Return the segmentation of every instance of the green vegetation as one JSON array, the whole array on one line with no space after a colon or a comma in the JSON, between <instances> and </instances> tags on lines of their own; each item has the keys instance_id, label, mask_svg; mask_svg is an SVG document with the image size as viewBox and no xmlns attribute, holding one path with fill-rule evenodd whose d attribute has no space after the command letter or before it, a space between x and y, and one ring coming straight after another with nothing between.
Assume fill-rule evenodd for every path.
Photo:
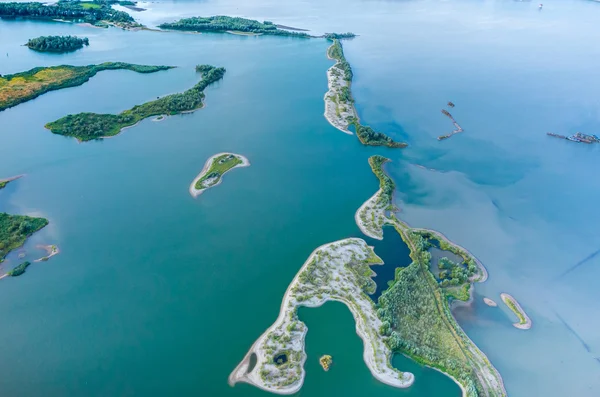
<instances>
[{"instance_id":1,"label":"green vegetation","mask_svg":"<svg viewBox=\"0 0 600 397\"><path fill-rule=\"evenodd\" d=\"M33 2L18 2L0 3L0 17L7 18L21 18L56 19L65 20L75 22L84 22L99 26L104 26L111 24L125 28L140 27L128 13L115 10L110 6L110 2L97 1L91 2L67 1L61 1L57 3L46 5L45 3Z\"/></svg>"},{"instance_id":2,"label":"green vegetation","mask_svg":"<svg viewBox=\"0 0 600 397\"><path fill-rule=\"evenodd\" d=\"M27 267L31 264L29 261L25 261L7 273L8 276L12 277L16 277L21 275L25 272Z\"/></svg>"},{"instance_id":3,"label":"green vegetation","mask_svg":"<svg viewBox=\"0 0 600 397\"><path fill-rule=\"evenodd\" d=\"M42 36L37 38L31 39L26 43L26 46L33 50L43 52L57 52L61 53L74 51L89 45L89 41L88 38L80 38L73 36Z\"/></svg>"},{"instance_id":4,"label":"green vegetation","mask_svg":"<svg viewBox=\"0 0 600 397\"><path fill-rule=\"evenodd\" d=\"M323 37L331 40L336 39L340 39L353 38L357 36L355 34L351 32L346 32L348 33L325 33Z\"/></svg>"},{"instance_id":5,"label":"green vegetation","mask_svg":"<svg viewBox=\"0 0 600 397\"><path fill-rule=\"evenodd\" d=\"M9 182L7 181L0 181L0 189L3 189Z\"/></svg>"},{"instance_id":6,"label":"green vegetation","mask_svg":"<svg viewBox=\"0 0 600 397\"><path fill-rule=\"evenodd\" d=\"M195 189L204 189L212 186L219 182L224 173L225 173L234 167L242 163L242 160L236 156L232 154L223 154L213 160L210 168L203 177L198 180L195 185Z\"/></svg>"},{"instance_id":7,"label":"green vegetation","mask_svg":"<svg viewBox=\"0 0 600 397\"><path fill-rule=\"evenodd\" d=\"M46 128L50 129L52 133L74 137L81 141L87 141L117 135L123 128L131 126L148 117L165 114L172 115L195 110L203 106L204 89L209 85L221 79L225 73L225 68L207 67L202 67L202 80L192 88L182 93L173 94L136 106L117 115L111 114L81 113L73 115L68 115L56 121L46 124Z\"/></svg>"},{"instance_id":8,"label":"green vegetation","mask_svg":"<svg viewBox=\"0 0 600 397\"><path fill-rule=\"evenodd\" d=\"M4 213L0 213L0 262L12 250L17 248L24 244L27 238L28 237L48 224L48 220L43 218L37 218L19 215L11 215Z\"/></svg>"},{"instance_id":9,"label":"green vegetation","mask_svg":"<svg viewBox=\"0 0 600 397\"><path fill-rule=\"evenodd\" d=\"M330 58L337 60L335 67L341 72L347 85L341 88L336 100L347 105L353 106L354 100L351 93L350 86L353 77L353 73L350 65L347 61L344 55L343 48L339 39L333 38L333 43L328 50L328 54ZM372 146L384 146L392 148L404 148L408 144L401 142L397 142L385 134L380 132L374 131L371 127L362 125L357 117L349 117L349 124L354 126L357 136L362 144Z\"/></svg>"},{"instance_id":10,"label":"green vegetation","mask_svg":"<svg viewBox=\"0 0 600 397\"><path fill-rule=\"evenodd\" d=\"M391 205L393 193L395 188L395 184L391 177L386 174L383 169L383 164L391 160L379 155L374 155L369 158L369 164L373 172L379 180L380 184L380 188L382 191L379 200L388 204Z\"/></svg>"},{"instance_id":11,"label":"green vegetation","mask_svg":"<svg viewBox=\"0 0 600 397\"><path fill-rule=\"evenodd\" d=\"M465 283L476 273L477 269L476 265L473 264L468 266L455 263L447 258L444 257L439 260L438 266L441 271L439 275L440 283L442 287L463 285Z\"/></svg>"},{"instance_id":12,"label":"green vegetation","mask_svg":"<svg viewBox=\"0 0 600 397\"><path fill-rule=\"evenodd\" d=\"M236 17L222 16L215 16L211 17L195 17L187 18L171 23L162 23L158 28L173 30L201 32L228 32L226 31L283 36L289 36L306 38L311 37L307 34L302 32L296 32L279 29L276 25L269 21L259 22L259 21Z\"/></svg>"},{"instance_id":13,"label":"green vegetation","mask_svg":"<svg viewBox=\"0 0 600 397\"><path fill-rule=\"evenodd\" d=\"M37 97L47 92L54 90L82 85L97 73L101 71L122 69L134 71L140 73L151 73L172 68L169 66L152 66L140 65L118 62L108 62L97 65L79 66L73 66L65 65L50 67L38 67L25 72L4 76L0 76L0 111L4 110Z\"/></svg>"},{"instance_id":14,"label":"green vegetation","mask_svg":"<svg viewBox=\"0 0 600 397\"><path fill-rule=\"evenodd\" d=\"M523 325L527 323L527 321L523 313L519 310L515 304L511 299L502 297L504 298L503 299L504 303L508 306L511 311L513 311L518 318L519 320L519 324Z\"/></svg>"}]
</instances>

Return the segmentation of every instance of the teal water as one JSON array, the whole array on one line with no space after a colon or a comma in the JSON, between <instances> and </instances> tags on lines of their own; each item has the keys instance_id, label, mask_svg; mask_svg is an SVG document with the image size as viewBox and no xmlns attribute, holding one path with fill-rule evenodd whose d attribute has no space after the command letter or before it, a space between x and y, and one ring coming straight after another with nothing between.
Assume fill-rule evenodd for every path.
<instances>
[{"instance_id":1,"label":"teal water","mask_svg":"<svg viewBox=\"0 0 600 397\"><path fill-rule=\"evenodd\" d=\"M361 35L344 46L355 73L354 93L363 121L411 144L404 152L367 148L329 126L322 116L328 62L325 41L100 30L61 24L0 21L0 74L13 73L41 65L78 64L112 61L176 65L180 68L147 76L124 71L102 72L83 86L51 93L0 114L0 175L28 174L0 192L0 211L46 216L52 223L25 245L28 257L37 258L36 243L57 243L63 252L46 263L34 264L23 277L1 280L1 365L3 394L11 396L66 395L267 395L245 384L230 389L225 379L257 337L276 318L283 293L302 262L318 245L360 233L354 224L353 213L378 187L366 159L377 152L392 158L387 168L395 179L401 217L416 226L436 228L477 255L487 265L491 278L478 286L475 304L455 311L461 325L501 372L510 396L593 396L600 393L597 287L599 256L584 260L598 250L598 149L545 137L546 131L596 133L599 126L597 19L600 4L581 0L547 1L541 13L534 3L494 1L289 1L257 0L250 2L219 1L150 3L146 12L134 14L149 25L185 15L227 14L267 19L320 32L353 30ZM400 369L416 370L415 387L400 392L372 380L361 358L361 343L354 331L350 312L330 304L303 313L309 326L307 378L301 395L328 395L356 379L346 395L401 393L421 396L458 394L456 386L440 373L417 368L404 357L393 360ZM225 80L207 90L207 108L155 124L148 120L113 139L83 145L43 130L44 123L80 111L117 112L160 95L186 90L198 80L192 66L208 62L228 69ZM247 155L253 166L232 171L220 186L193 200L186 190L208 157L223 150ZM20 44L41 34L78 34L90 37L91 47L65 56L33 53ZM505 290L515 296L533 319L534 327L525 333L512 327L513 317L506 307L490 308L480 302L484 295L497 301ZM434 138L452 127L439 111L449 99L458 105L452 112L466 132L441 143ZM335 349L336 367L325 375L311 359L322 349ZM325 339L331 327L340 339ZM3 266L15 265L17 252ZM341 376L340 366L352 376Z\"/></svg>"}]
</instances>

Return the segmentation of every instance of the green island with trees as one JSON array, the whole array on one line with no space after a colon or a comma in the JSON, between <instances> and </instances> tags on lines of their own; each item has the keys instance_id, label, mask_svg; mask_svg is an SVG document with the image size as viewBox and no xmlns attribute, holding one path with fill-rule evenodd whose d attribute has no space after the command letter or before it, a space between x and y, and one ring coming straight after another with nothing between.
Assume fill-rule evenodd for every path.
<instances>
[{"instance_id":1,"label":"green island with trees","mask_svg":"<svg viewBox=\"0 0 600 397\"><path fill-rule=\"evenodd\" d=\"M225 73L225 68L206 65L201 65L196 68L201 71L202 78L195 86L181 93L171 94L150 102L135 106L130 109L117 114L80 113L73 115L69 115L45 125L54 134L74 137L83 142L116 135L124 128L131 126L148 117L159 115L173 115L196 110L203 107L204 89L211 84L222 79Z\"/></svg>"},{"instance_id":2,"label":"green island with trees","mask_svg":"<svg viewBox=\"0 0 600 397\"><path fill-rule=\"evenodd\" d=\"M353 74L351 67L345 57L342 45L339 39L333 37L332 44L328 50L328 56L337 61L334 67L338 71L333 71L328 77L334 81L330 81L330 95L325 97L327 102L329 100L335 102L336 111L336 115L328 114L328 120L337 127L346 130L342 126L353 125L357 136L362 144L372 146L385 146L391 148L403 148L408 145L403 142L397 142L385 134L374 130L370 127L361 124L354 106L354 99L351 92L351 85ZM349 111L340 111L340 106L344 109L352 109ZM330 120L336 116L338 120Z\"/></svg>"},{"instance_id":3,"label":"green island with trees","mask_svg":"<svg viewBox=\"0 0 600 397\"><path fill-rule=\"evenodd\" d=\"M118 62L106 62L101 64L84 66L75 66L65 65L49 67L38 67L25 72L18 73L10 75L0 76L0 111L4 110L35 98L50 91L82 85L99 72L107 70L130 70L139 73L152 73L173 68L170 66L154 66L140 65Z\"/></svg>"},{"instance_id":4,"label":"green island with trees","mask_svg":"<svg viewBox=\"0 0 600 397\"><path fill-rule=\"evenodd\" d=\"M170 23L164 23L158 26L160 29L199 32L214 32L218 33L231 32L236 33L240 32L245 33L296 37L307 38L312 37L303 32L290 31L278 28L273 22L267 21L262 22L238 17L222 16L213 16L211 17L196 17L186 18Z\"/></svg>"},{"instance_id":5,"label":"green island with trees","mask_svg":"<svg viewBox=\"0 0 600 397\"><path fill-rule=\"evenodd\" d=\"M41 36L33 39L29 39L26 45L30 49L41 52L49 52L62 53L75 51L89 45L89 41L87 37L81 38L70 36Z\"/></svg>"},{"instance_id":6,"label":"green island with trees","mask_svg":"<svg viewBox=\"0 0 600 397\"><path fill-rule=\"evenodd\" d=\"M11 277L16 277L21 275L24 274L28 266L32 264L28 261L25 261L17 266L13 269L11 271L7 272L7 275Z\"/></svg>"},{"instance_id":7,"label":"green island with trees","mask_svg":"<svg viewBox=\"0 0 600 397\"><path fill-rule=\"evenodd\" d=\"M10 215L6 213L0 213L0 263L9 252L23 245L28 237L44 227L48 224L48 220L43 218L39 218L20 215Z\"/></svg>"},{"instance_id":8,"label":"green island with trees","mask_svg":"<svg viewBox=\"0 0 600 397\"><path fill-rule=\"evenodd\" d=\"M85 23L89 23L95 26L104 27L111 25L129 29L142 27L128 13L114 9L110 6L118 1L106 1L96 0L87 2L75 1L60 1L53 4L49 4L38 2L14 2L0 3L0 17L5 18L20 18L43 19Z\"/></svg>"},{"instance_id":9,"label":"green island with trees","mask_svg":"<svg viewBox=\"0 0 600 397\"><path fill-rule=\"evenodd\" d=\"M195 186L196 189L201 189L213 186L219 182L221 178L225 173L243 162L240 158L232 154L224 154L215 158L214 159L210 167L202 177L196 181Z\"/></svg>"}]
</instances>

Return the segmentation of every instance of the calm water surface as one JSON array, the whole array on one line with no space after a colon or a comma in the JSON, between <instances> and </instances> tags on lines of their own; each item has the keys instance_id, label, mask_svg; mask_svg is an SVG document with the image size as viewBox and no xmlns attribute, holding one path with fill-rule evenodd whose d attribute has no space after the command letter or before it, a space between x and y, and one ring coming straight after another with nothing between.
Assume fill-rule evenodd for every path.
<instances>
[{"instance_id":1,"label":"calm water surface","mask_svg":"<svg viewBox=\"0 0 600 397\"><path fill-rule=\"evenodd\" d=\"M600 341L597 279L600 274L600 238L598 232L600 189L597 176L600 148L547 138L546 131L599 133L600 125L598 19L600 4L581 0L547 1L540 13L535 3L504 1L327 1L222 0L148 3L149 10L134 15L149 26L184 15L241 15L319 31L352 31L361 35L344 46L355 73L354 94L364 122L412 144L404 152L367 148L329 126L322 116L327 42L278 38L175 34L96 29L53 23L0 21L0 74L10 74L41 65L86 64L108 61L177 65L177 69L145 76L126 71L102 72L83 86L51 93L0 114L0 177L27 173L0 193L0 210L48 217L52 223L24 246L29 259L41 256L34 245L55 242L63 252L46 263L34 264L23 278L1 280L2 345L0 349L3 393L8 396L117 395L266 395L249 385L229 387L225 379L257 337L276 318L286 286L313 249L324 243L358 234L353 213L378 187L366 159L377 152L393 159L387 168L397 182L397 203L409 224L437 229L474 252L488 267L490 280L478 286L474 305L455 311L460 323L501 372L510 396L594 396L600 394ZM411 389L399 391L374 381L362 360L362 348L349 311L333 303L300 312L310 329L307 339L307 380L300 394L321 397L343 389L345 395L459 396L461 391L447 377L398 356L393 360L398 369L415 371L418 380ZM158 124L148 120L112 139L84 144L49 133L42 125L67 114L84 111L118 112L161 95L186 90L198 80L192 66L206 62L228 68L225 80L207 89L207 108L190 115L172 117ZM232 171L222 185L193 200L186 189L208 157L221 150L247 155L253 166ZM76 34L90 37L90 47L69 55L38 54L21 46L28 38L49 34ZM505 307L491 308L480 302L484 295L500 302L499 293L507 291L517 298L533 320L533 329L523 332L512 327L513 316ZM457 104L452 112L466 132L441 143L434 138L453 128L440 111L449 99ZM324 352L334 355L335 368L324 374L315 359ZM16 252L9 256L5 268L17 263Z\"/></svg>"}]
</instances>

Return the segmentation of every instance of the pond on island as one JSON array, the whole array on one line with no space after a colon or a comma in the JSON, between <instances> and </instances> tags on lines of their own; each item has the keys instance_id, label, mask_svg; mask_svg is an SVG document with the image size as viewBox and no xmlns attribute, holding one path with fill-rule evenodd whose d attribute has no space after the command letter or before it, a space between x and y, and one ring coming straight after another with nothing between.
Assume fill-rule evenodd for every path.
<instances>
[{"instance_id":1,"label":"pond on island","mask_svg":"<svg viewBox=\"0 0 600 397\"><path fill-rule=\"evenodd\" d=\"M393 227L383 227L383 240L374 239L363 235L358 237L364 239L369 246L373 246L375 252L383 261L384 265L375 265L371 267L376 274L373 279L377 285L376 292L370 296L373 301L377 302L379 297L388 287L388 283L394 279L395 275L395 269L399 267L407 267L412 261L410 257L410 251L408 247L397 232Z\"/></svg>"},{"instance_id":2,"label":"pond on island","mask_svg":"<svg viewBox=\"0 0 600 397\"><path fill-rule=\"evenodd\" d=\"M446 258L453 262L457 264L464 264L463 258L449 251L442 250L436 246L429 249L431 256L431 271L438 280L441 269L439 267L440 260L443 258Z\"/></svg>"}]
</instances>

